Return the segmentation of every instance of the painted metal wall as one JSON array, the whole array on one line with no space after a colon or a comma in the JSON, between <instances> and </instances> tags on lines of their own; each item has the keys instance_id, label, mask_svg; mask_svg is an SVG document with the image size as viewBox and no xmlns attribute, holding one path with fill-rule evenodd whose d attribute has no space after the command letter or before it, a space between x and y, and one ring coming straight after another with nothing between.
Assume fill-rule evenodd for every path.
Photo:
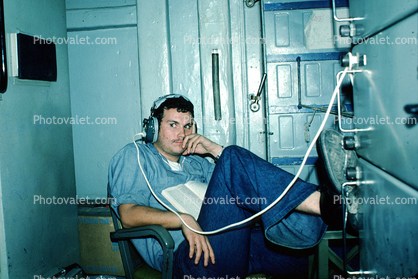
<instances>
[{"instance_id":1,"label":"painted metal wall","mask_svg":"<svg viewBox=\"0 0 418 279\"><path fill-rule=\"evenodd\" d=\"M263 29L265 40L265 65L268 76L267 88L268 108L268 152L269 160L276 165L294 174L297 172L305 154L323 119L324 113L316 109L327 107L336 84L336 74L342 70L339 61L340 56L348 51L347 45L339 44L337 33L338 26L333 23L330 1L264 1L262 5L263 11ZM318 184L315 164L317 159L316 145L310 154L305 167L301 174L301 178L314 184ZM347 2L339 0L338 7L340 13L347 13ZM335 117L331 115L325 127L336 127ZM350 111L350 101L348 97L344 97L346 111Z\"/></svg>"},{"instance_id":2,"label":"painted metal wall","mask_svg":"<svg viewBox=\"0 0 418 279\"><path fill-rule=\"evenodd\" d=\"M189 97L195 105L197 122L199 126L199 132L222 145L238 144L248 148L265 158L265 128L263 124L263 110L256 114L249 114L249 95L256 93L262 74L262 58L260 38L261 34L259 9L245 10L242 1L190 1L186 4L176 1L161 0L143 5L138 0L138 32L142 110L147 113L155 97L173 92L183 94ZM212 54L215 50L219 53L220 101L222 119L215 120L212 78ZM253 38L252 42L247 49L246 40Z\"/></svg>"},{"instance_id":3,"label":"painted metal wall","mask_svg":"<svg viewBox=\"0 0 418 279\"><path fill-rule=\"evenodd\" d=\"M255 113L249 112L250 94L256 94L263 71L262 62L261 25L260 8L247 9L241 1L190 1L183 5L175 1L150 1L145 4L141 1L123 0L112 2L67 0L67 26L70 37L87 38L116 38L117 43L104 45L69 44L69 55L72 111L73 116L116 118L117 124L97 125L73 125L74 149L77 195L91 198L106 197L107 165L116 151L131 141L134 134L142 130L142 119L148 117L151 105L159 96L171 93L180 93L189 97L195 105L198 132L223 145L237 144L248 148L266 159L266 143L264 107ZM219 54L220 91L222 120L214 120L212 76L212 53L216 49Z\"/></svg>"},{"instance_id":4,"label":"painted metal wall","mask_svg":"<svg viewBox=\"0 0 418 279\"><path fill-rule=\"evenodd\" d=\"M141 113L139 83L138 58L137 24L136 1L89 1L67 0L66 4L67 14L67 28L69 38L74 38L77 42L68 46L71 92L71 112L73 117L88 118L89 124L77 124L72 126L73 132L75 168L76 174L77 195L95 202L95 198L106 198L107 170L110 159L115 153L126 144L132 141L133 135L141 131Z\"/></svg>"},{"instance_id":5,"label":"painted metal wall","mask_svg":"<svg viewBox=\"0 0 418 279\"><path fill-rule=\"evenodd\" d=\"M79 249L76 204L65 203L64 199L74 199L76 193L75 186L71 125L45 124L52 121L53 117L64 119L70 117L70 106L68 68L67 45L62 43L56 45L57 57L57 82L24 81L11 77L11 68L15 65L11 58L11 53L14 49L10 45L10 34L20 32L45 38L66 38L65 7L64 1L46 0L35 1L23 0L4 0L5 22L7 49L7 56L9 75L7 92L3 94L0 103L0 278L32 278L36 275L42 275L53 267L65 266L79 261ZM37 116L45 119L44 123L35 121Z\"/></svg>"}]
</instances>

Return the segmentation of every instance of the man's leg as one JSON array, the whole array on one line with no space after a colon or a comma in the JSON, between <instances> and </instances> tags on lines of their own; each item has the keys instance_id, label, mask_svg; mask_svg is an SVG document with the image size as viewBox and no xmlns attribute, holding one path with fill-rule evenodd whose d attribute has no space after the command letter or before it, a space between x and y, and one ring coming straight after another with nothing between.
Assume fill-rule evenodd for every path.
<instances>
[{"instance_id":1,"label":"man's leg","mask_svg":"<svg viewBox=\"0 0 418 279\"><path fill-rule=\"evenodd\" d=\"M224 187L228 188L230 197L233 197L241 203L236 202L238 207L248 212L255 213L265 208L277 199L283 192L294 176L264 160L252 153L242 148L234 146L225 148L212 177L211 184L213 179L220 183L219 187ZM316 203L317 207L320 194L317 190L317 186L298 179L283 199L268 211L262 215L262 221L267 239L275 243L286 247L298 249L309 248L317 244L323 235L326 229L326 225L319 215L306 214L293 210L303 205L309 207L306 203Z\"/></svg>"},{"instance_id":2,"label":"man's leg","mask_svg":"<svg viewBox=\"0 0 418 279\"><path fill-rule=\"evenodd\" d=\"M294 209L297 210L297 211L310 214L316 215L320 215L321 211L320 210L320 202L321 192L317 191L313 193L312 194Z\"/></svg>"},{"instance_id":3,"label":"man's leg","mask_svg":"<svg viewBox=\"0 0 418 279\"><path fill-rule=\"evenodd\" d=\"M251 238L249 262L249 270L248 274L256 274L263 273L267 275L275 275L275 278L290 279L304 279L308 278L308 255L313 252L309 249L305 250L285 248L281 246L275 245L265 240L262 228L258 227L252 230Z\"/></svg>"},{"instance_id":4,"label":"man's leg","mask_svg":"<svg viewBox=\"0 0 418 279\"><path fill-rule=\"evenodd\" d=\"M294 176L278 168L244 149L237 147L227 147L224 151L214 171L198 221L204 231L214 230L244 219L263 209L273 202L285 189ZM262 215L261 221L267 239L277 244L291 248L306 248L314 246L321 238L326 228L320 217L293 211L317 190L315 185L298 180L295 184L279 203ZM209 268L191 266L194 262L187 259L179 260L185 264L181 268L185 274L200 276L217 275L244 276L248 273L251 236L251 228L249 226L209 236L209 241L214 249L216 260L215 267L210 264ZM179 254L188 255L187 243L183 243L184 247L179 248Z\"/></svg>"},{"instance_id":5,"label":"man's leg","mask_svg":"<svg viewBox=\"0 0 418 279\"><path fill-rule=\"evenodd\" d=\"M201 259L198 266L194 266L194 259L188 259L189 247L187 240L182 242L174 255L175 260L174 265L174 270L175 278L183 278L187 275L197 278L210 277L234 277L238 276L244 278L248 271L251 234L251 225L242 226L238 229L229 230L218 234L208 236L209 241L214 250L216 261L215 266L209 262L209 267L204 267ZM211 180L206 194L206 198L197 221L204 231L210 231L242 220L252 215L247 211L242 209L230 200L231 195L228 188L224 187L221 179Z\"/></svg>"}]
</instances>

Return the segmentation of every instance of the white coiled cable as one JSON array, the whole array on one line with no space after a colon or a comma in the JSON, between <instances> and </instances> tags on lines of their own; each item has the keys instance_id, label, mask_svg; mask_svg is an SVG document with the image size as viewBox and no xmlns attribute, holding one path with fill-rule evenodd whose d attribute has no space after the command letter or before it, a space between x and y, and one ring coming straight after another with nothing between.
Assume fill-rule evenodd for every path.
<instances>
[{"instance_id":1,"label":"white coiled cable","mask_svg":"<svg viewBox=\"0 0 418 279\"><path fill-rule=\"evenodd\" d=\"M326 112L323 120L315 136L306 153L298 171L296 175L283 192L277 199L264 209L250 217L239 222L234 223L219 229L205 232L196 230L190 227L182 218L179 213L178 213L160 199L158 197L153 190L148 180L142 167L140 162L139 149L135 141L135 136L144 136L142 132L134 135L134 143L137 150L137 156L138 164L144 177L147 184L152 194L157 200L157 201L167 209L175 214L179 217L181 221L187 228L196 233L204 235L209 235L218 233L226 230L246 223L260 216L266 212L278 203L288 192L300 176L302 170L313 147L321 133L330 114L333 104L338 93L339 93L342 82L346 74L349 69L345 68L340 77L337 81L337 84L333 93Z\"/></svg>"}]
</instances>

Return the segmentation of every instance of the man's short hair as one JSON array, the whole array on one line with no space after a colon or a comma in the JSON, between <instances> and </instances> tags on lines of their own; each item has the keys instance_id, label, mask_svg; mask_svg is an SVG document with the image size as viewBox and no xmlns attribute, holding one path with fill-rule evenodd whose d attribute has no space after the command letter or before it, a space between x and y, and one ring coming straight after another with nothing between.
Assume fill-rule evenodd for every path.
<instances>
[{"instance_id":1,"label":"man's short hair","mask_svg":"<svg viewBox=\"0 0 418 279\"><path fill-rule=\"evenodd\" d=\"M173 108L177 109L177 112L181 112L183 113L190 112L190 113L193 119L194 117L194 105L188 100L187 100L181 96L180 97L174 98L169 98L163 102L160 106L153 111L153 116L157 118L160 127L161 122L164 115L164 111L169 109L173 109Z\"/></svg>"}]
</instances>

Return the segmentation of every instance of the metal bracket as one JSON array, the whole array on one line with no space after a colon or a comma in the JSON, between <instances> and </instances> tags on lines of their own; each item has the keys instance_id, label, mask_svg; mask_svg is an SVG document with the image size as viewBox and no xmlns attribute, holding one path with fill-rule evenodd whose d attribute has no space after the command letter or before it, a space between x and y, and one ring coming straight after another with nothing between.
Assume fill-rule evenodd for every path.
<instances>
[{"instance_id":1,"label":"metal bracket","mask_svg":"<svg viewBox=\"0 0 418 279\"><path fill-rule=\"evenodd\" d=\"M338 22L347 21L351 22L352 21L362 20L365 18L363 17L347 18L341 18L341 19L337 17L336 10L335 0L332 0L332 4L333 14L334 20Z\"/></svg>"},{"instance_id":2,"label":"metal bracket","mask_svg":"<svg viewBox=\"0 0 418 279\"><path fill-rule=\"evenodd\" d=\"M261 0L245 0L245 3L248 8L252 8L255 4L257 2Z\"/></svg>"},{"instance_id":3,"label":"metal bracket","mask_svg":"<svg viewBox=\"0 0 418 279\"><path fill-rule=\"evenodd\" d=\"M351 182L347 182L343 183L342 188L342 193L341 193L344 200L343 203L343 256L343 260L344 272L349 275L360 275L358 276L367 275L376 275L376 271L350 271L348 270L347 249L347 244L346 242L347 236L346 232L348 215L348 209L346 197L347 196L346 187L347 186L358 186L362 184L372 184L372 182L368 182L366 181L362 182L358 181L353 181Z\"/></svg>"},{"instance_id":4,"label":"metal bracket","mask_svg":"<svg viewBox=\"0 0 418 279\"><path fill-rule=\"evenodd\" d=\"M258 91L256 95L250 95L250 99L253 100L253 101L250 106L251 111L256 112L260 109L260 105L259 102L261 99L261 94L263 90L267 74L265 73L264 73L258 89Z\"/></svg>"},{"instance_id":5,"label":"metal bracket","mask_svg":"<svg viewBox=\"0 0 418 279\"><path fill-rule=\"evenodd\" d=\"M372 130L372 127L371 127L364 129L353 129L347 130L342 128L341 119L342 112L341 111L341 100L340 95L341 91L339 91L337 95L337 100L338 116L339 128L341 132L349 133L354 132L354 133L362 131L368 131ZM362 70L350 70L346 72L351 74L362 72ZM343 72L344 71L340 71L337 75L337 80L339 80L341 75ZM353 83L353 80L350 81Z\"/></svg>"}]
</instances>

